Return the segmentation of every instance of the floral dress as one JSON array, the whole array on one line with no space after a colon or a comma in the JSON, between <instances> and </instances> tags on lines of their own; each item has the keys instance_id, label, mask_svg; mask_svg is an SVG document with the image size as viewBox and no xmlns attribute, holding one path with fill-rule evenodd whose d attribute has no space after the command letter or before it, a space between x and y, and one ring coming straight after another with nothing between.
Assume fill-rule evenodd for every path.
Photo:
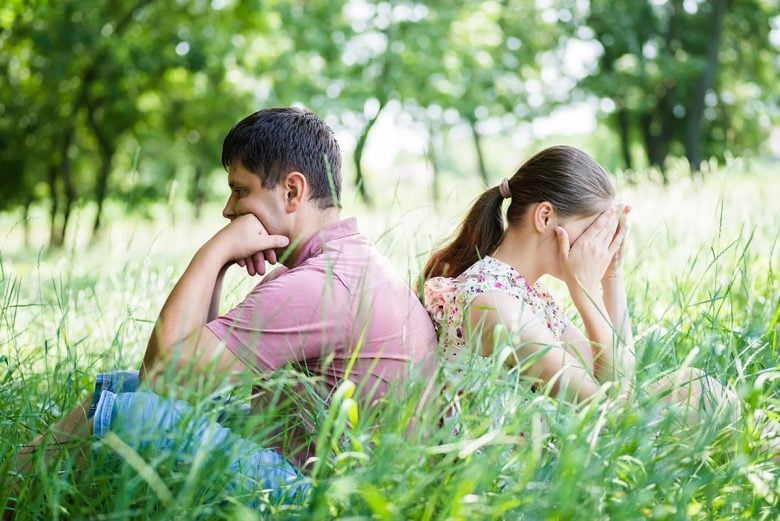
<instances>
[{"instance_id":1,"label":"floral dress","mask_svg":"<svg viewBox=\"0 0 780 521\"><path fill-rule=\"evenodd\" d=\"M560 341L567 322L566 318L560 306L540 283L530 285L522 275L509 265L490 256L485 256L456 278L435 277L426 281L424 291L424 304L433 321L442 345L443 364L451 363L462 357L466 341L464 330L464 319L466 310L475 297L486 292L501 291L523 302L545 324L556 340Z\"/></svg>"},{"instance_id":2,"label":"floral dress","mask_svg":"<svg viewBox=\"0 0 780 521\"><path fill-rule=\"evenodd\" d=\"M500 380L506 380L511 389L511 378L502 378L500 374L507 376L503 364L494 357L484 357L474 352L466 337L464 323L465 313L475 297L486 292L500 291L508 294L527 305L548 328L555 339L560 341L567 324L567 320L561 308L546 288L539 284L530 285L522 275L509 265L490 256L486 256L474 264L456 278L435 277L426 281L424 289L424 304L435 325L441 345L440 357L445 378L451 391L446 391L451 402L450 416L444 422L455 437L468 430L461 420L460 393L472 391L480 396L486 375L494 375ZM527 400L523 399L510 389L492 394L494 402L475 406L480 413L489 417L494 428L498 428L504 423L503 418L528 407ZM536 405L548 413L555 409L546 401Z\"/></svg>"}]
</instances>

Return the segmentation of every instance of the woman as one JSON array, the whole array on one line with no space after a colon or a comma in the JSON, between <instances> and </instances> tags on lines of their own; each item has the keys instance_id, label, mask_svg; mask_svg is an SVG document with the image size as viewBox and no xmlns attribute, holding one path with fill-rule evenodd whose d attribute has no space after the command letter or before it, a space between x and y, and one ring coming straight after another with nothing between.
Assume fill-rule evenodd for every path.
<instances>
[{"instance_id":1,"label":"woman","mask_svg":"<svg viewBox=\"0 0 780 521\"><path fill-rule=\"evenodd\" d=\"M616 205L614 187L607 172L587 154L573 147L557 146L545 149L531 158L509 179L483 193L469 211L454 240L432 254L425 267L425 303L441 339L448 376L457 380L464 366L458 362L472 354L466 348L470 335L485 358L496 348L512 349L505 362L560 395L580 401L593 397L605 381L631 382L636 362L621 265L621 252L628 230L626 219L631 207ZM701 412L737 414L740 405L734 392L697 369L678 370L654 381L645 390L682 407L683 418L696 423ZM564 281L584 325L584 333L574 326L547 290L537 280L547 274ZM506 228L502 211L503 200L510 199L506 214Z\"/></svg>"}]
</instances>

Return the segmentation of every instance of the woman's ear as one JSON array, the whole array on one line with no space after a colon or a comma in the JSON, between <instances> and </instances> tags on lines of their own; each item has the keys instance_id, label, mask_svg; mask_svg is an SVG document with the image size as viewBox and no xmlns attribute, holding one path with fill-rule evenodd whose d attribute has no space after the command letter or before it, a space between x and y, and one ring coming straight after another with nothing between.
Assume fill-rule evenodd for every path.
<instances>
[{"instance_id":1,"label":"woman's ear","mask_svg":"<svg viewBox=\"0 0 780 521\"><path fill-rule=\"evenodd\" d=\"M554 211L551 204L545 201L546 202L537 203L532 209L532 224L535 230L540 233L544 234L551 230L554 230L555 225L553 217L554 217Z\"/></svg>"},{"instance_id":2,"label":"woman's ear","mask_svg":"<svg viewBox=\"0 0 780 521\"><path fill-rule=\"evenodd\" d=\"M283 184L284 203L287 212L292 213L298 210L300 206L305 200L304 196L307 188L307 182L305 176L301 173L297 171L292 171L286 175Z\"/></svg>"}]
</instances>

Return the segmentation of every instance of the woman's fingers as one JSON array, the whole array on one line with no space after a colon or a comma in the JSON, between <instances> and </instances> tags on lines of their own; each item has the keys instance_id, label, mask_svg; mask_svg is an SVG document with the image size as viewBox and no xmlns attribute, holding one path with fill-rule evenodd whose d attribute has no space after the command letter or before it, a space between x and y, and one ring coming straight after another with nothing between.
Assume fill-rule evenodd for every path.
<instances>
[{"instance_id":1,"label":"woman's fingers","mask_svg":"<svg viewBox=\"0 0 780 521\"><path fill-rule=\"evenodd\" d=\"M246 263L244 259L239 259L239 260L235 262L241 267L244 268L246 265Z\"/></svg>"},{"instance_id":2,"label":"woman's fingers","mask_svg":"<svg viewBox=\"0 0 780 521\"><path fill-rule=\"evenodd\" d=\"M619 217L616 213L614 208L610 208L603 213L604 221L593 239L603 244L605 248L610 244L611 240L616 234L619 223Z\"/></svg>"},{"instance_id":3,"label":"woman's fingers","mask_svg":"<svg viewBox=\"0 0 780 521\"><path fill-rule=\"evenodd\" d=\"M586 242L597 238L603 232L605 227L609 222L609 216L610 208L601 213L579 237L576 242Z\"/></svg>"},{"instance_id":4,"label":"woman's fingers","mask_svg":"<svg viewBox=\"0 0 780 521\"><path fill-rule=\"evenodd\" d=\"M568 257L570 250L570 243L568 234L566 230L561 226L557 226L555 230L559 245L560 251L564 258Z\"/></svg>"},{"instance_id":5,"label":"woman's fingers","mask_svg":"<svg viewBox=\"0 0 780 521\"><path fill-rule=\"evenodd\" d=\"M623 224L625 225L620 226L614 236L608 248L608 252L612 255L621 252L626 236L628 232L628 224Z\"/></svg>"}]
</instances>

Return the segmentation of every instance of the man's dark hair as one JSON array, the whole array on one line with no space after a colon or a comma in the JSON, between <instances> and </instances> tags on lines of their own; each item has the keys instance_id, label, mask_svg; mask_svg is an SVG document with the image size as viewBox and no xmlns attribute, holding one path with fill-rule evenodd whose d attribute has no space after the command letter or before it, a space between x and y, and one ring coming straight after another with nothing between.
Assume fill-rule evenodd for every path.
<instances>
[{"instance_id":1,"label":"man's dark hair","mask_svg":"<svg viewBox=\"0 0 780 521\"><path fill-rule=\"evenodd\" d=\"M316 201L321 208L340 207L341 185L341 159L340 150L333 131L313 113L304 109L289 107L260 110L248 116L231 128L224 140L222 148L222 163L226 170L236 161L240 162L245 168L259 176L264 188L276 187L286 174L293 171L301 172L306 178L311 188L311 199Z\"/></svg>"}]
</instances>

